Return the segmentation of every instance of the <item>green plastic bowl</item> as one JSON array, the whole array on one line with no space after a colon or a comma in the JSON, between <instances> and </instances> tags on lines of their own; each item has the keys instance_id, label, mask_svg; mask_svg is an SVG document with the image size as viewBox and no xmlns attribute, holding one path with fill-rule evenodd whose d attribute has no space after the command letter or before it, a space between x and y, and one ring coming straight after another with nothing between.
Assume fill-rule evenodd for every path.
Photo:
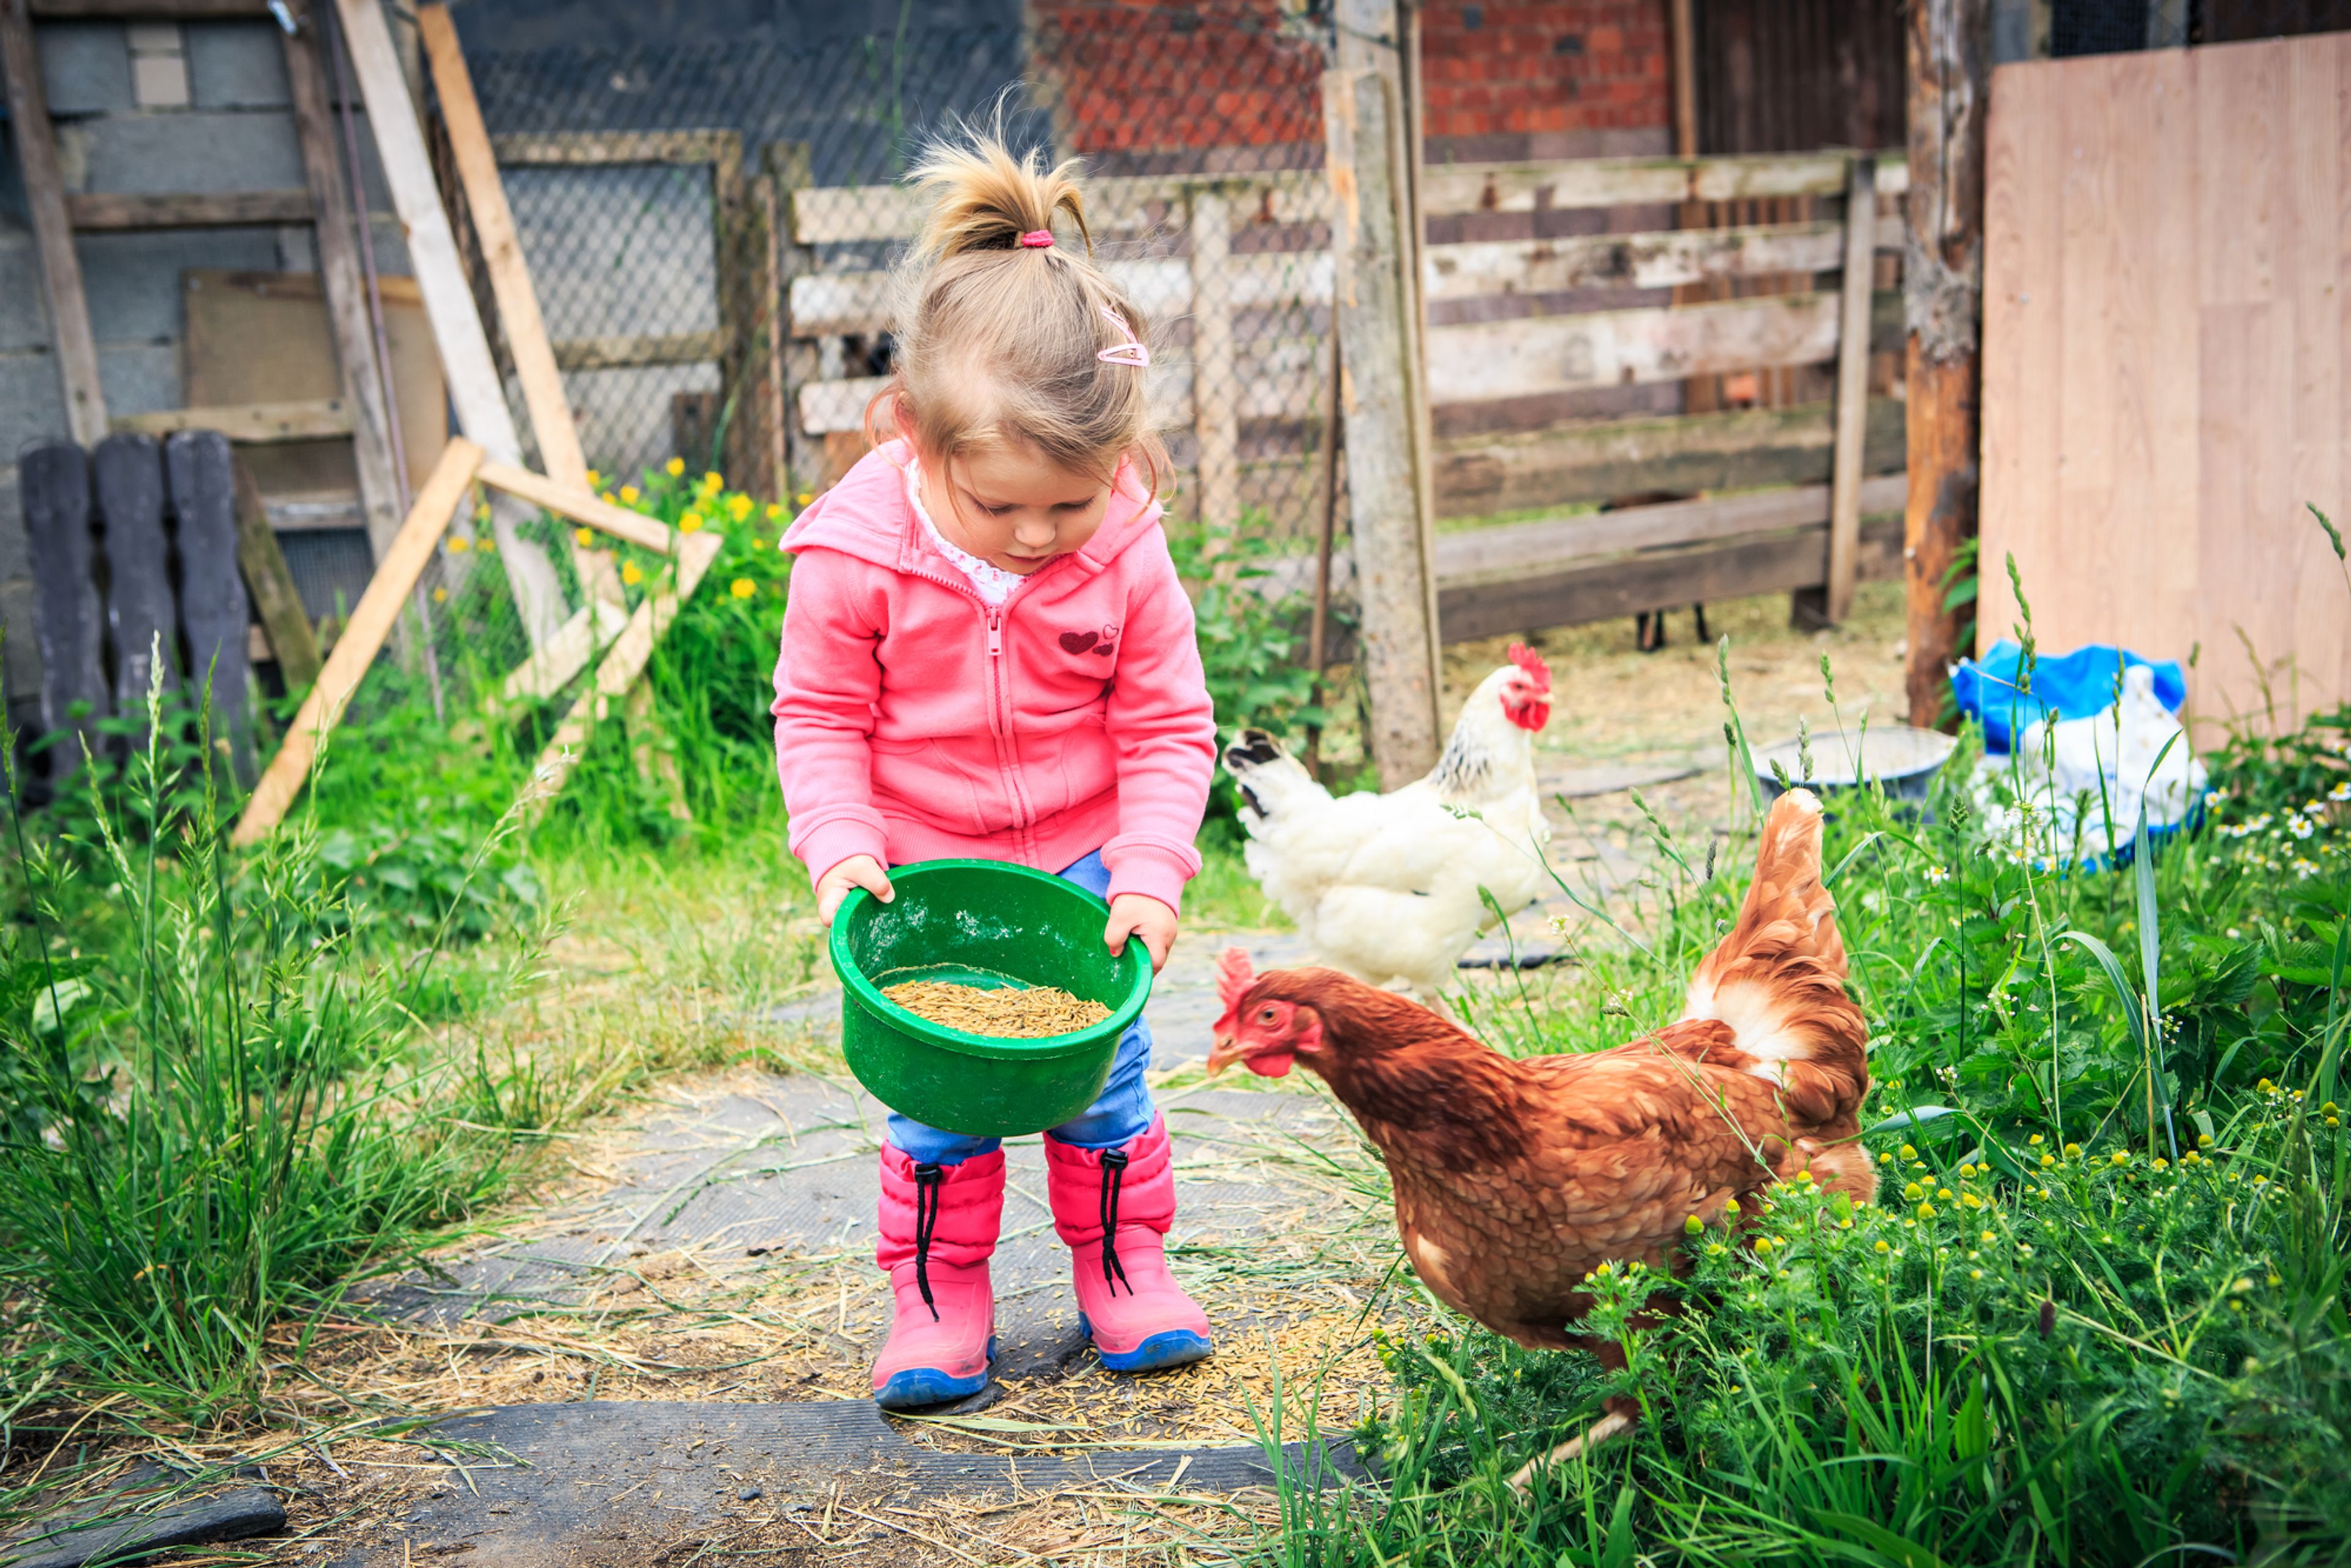
<instances>
[{"instance_id":1,"label":"green plastic bowl","mask_svg":"<svg viewBox=\"0 0 2351 1568\"><path fill-rule=\"evenodd\" d=\"M843 987L842 1046L849 1065L862 1085L891 1108L931 1126L974 1136L1021 1136L1061 1124L1091 1107L1106 1082L1121 1038L1146 1004L1152 977L1146 951L1137 939L1113 956L1102 940L1109 912L1105 901L1060 877L1018 865L977 860L939 860L905 864L890 873L896 896L886 905L859 889L843 901L831 927L829 953ZM1111 1009L1109 1019L1086 1030L1040 1039L1008 1039L967 1033L924 1019L881 995L884 988L921 978L983 987L1053 986Z\"/></svg>"}]
</instances>

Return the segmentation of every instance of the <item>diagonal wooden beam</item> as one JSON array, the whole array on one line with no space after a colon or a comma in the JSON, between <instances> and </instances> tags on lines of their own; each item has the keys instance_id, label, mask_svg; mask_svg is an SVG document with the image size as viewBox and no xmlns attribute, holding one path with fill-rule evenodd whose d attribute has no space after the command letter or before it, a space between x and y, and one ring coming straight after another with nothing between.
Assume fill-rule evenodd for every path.
<instances>
[{"instance_id":1,"label":"diagonal wooden beam","mask_svg":"<svg viewBox=\"0 0 2351 1568\"><path fill-rule=\"evenodd\" d=\"M490 142L447 5L431 3L418 7L419 32L435 84L448 140L491 284L500 320L547 476L559 484L580 491L590 488L587 465ZM625 601L611 556L575 545L570 554L587 596L618 605Z\"/></svg>"},{"instance_id":2,"label":"diagonal wooden beam","mask_svg":"<svg viewBox=\"0 0 2351 1568\"><path fill-rule=\"evenodd\" d=\"M91 447L107 435L109 425L81 272L77 256L39 59L26 0L0 0L0 75L5 75L5 97L42 271L69 432L78 444Z\"/></svg>"},{"instance_id":3,"label":"diagonal wooden beam","mask_svg":"<svg viewBox=\"0 0 2351 1568\"><path fill-rule=\"evenodd\" d=\"M267 835L279 823L307 779L319 746L341 716L471 486L484 454L481 446L462 437L452 438L359 601L233 832L232 843L247 846Z\"/></svg>"}]
</instances>

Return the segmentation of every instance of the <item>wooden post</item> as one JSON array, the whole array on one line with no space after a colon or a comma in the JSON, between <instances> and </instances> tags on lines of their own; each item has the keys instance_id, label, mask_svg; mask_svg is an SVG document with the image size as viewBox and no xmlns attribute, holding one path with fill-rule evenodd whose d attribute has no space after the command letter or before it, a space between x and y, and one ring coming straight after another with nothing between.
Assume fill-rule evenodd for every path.
<instances>
[{"instance_id":1,"label":"wooden post","mask_svg":"<svg viewBox=\"0 0 2351 1568\"><path fill-rule=\"evenodd\" d=\"M232 834L232 843L245 847L267 835L281 821L308 776L320 742L338 722L438 545L457 507L465 500L484 454L480 445L458 437L450 442L347 622Z\"/></svg>"},{"instance_id":2,"label":"wooden post","mask_svg":"<svg viewBox=\"0 0 2351 1568\"><path fill-rule=\"evenodd\" d=\"M1830 531L1826 570L1825 613L1830 623L1842 622L1850 612L1855 590L1860 528L1860 495L1865 442L1876 218L1875 156L1864 153L1852 159L1847 192L1847 213L1843 257Z\"/></svg>"},{"instance_id":3,"label":"wooden post","mask_svg":"<svg viewBox=\"0 0 2351 1568\"><path fill-rule=\"evenodd\" d=\"M767 241L747 191L739 135L716 133L712 165L712 225L720 338L721 417L724 422L723 465L735 486L755 493L768 488L764 470L767 442L761 430L760 387L766 363L758 297Z\"/></svg>"},{"instance_id":4,"label":"wooden post","mask_svg":"<svg viewBox=\"0 0 2351 1568\"><path fill-rule=\"evenodd\" d=\"M1428 771L1438 756L1436 625L1431 616L1423 464L1416 397L1420 368L1413 350L1415 291L1410 287L1403 151L1395 85L1385 73L1374 69L1327 72L1323 85L1337 278L1335 302L1349 395L1345 409L1353 550L1373 722L1372 747L1385 788L1395 788Z\"/></svg>"},{"instance_id":5,"label":"wooden post","mask_svg":"<svg viewBox=\"0 0 2351 1568\"><path fill-rule=\"evenodd\" d=\"M39 58L26 0L0 0L0 73L5 75L6 101L43 277L69 434L80 446L93 446L109 434L109 425L80 268L76 254Z\"/></svg>"},{"instance_id":6,"label":"wooden post","mask_svg":"<svg viewBox=\"0 0 2351 1568\"><path fill-rule=\"evenodd\" d=\"M317 682L321 660L315 635L276 534L268 521L262 494L243 460L232 457L238 561L258 619L288 693L301 690Z\"/></svg>"},{"instance_id":7,"label":"wooden post","mask_svg":"<svg viewBox=\"0 0 2351 1568\"><path fill-rule=\"evenodd\" d=\"M418 8L418 28L439 99L452 155L490 281L504 337L510 350L545 473L560 486L589 490L587 465L486 131L447 5L430 3ZM573 544L569 553L586 597L618 604L626 601L611 554Z\"/></svg>"},{"instance_id":8,"label":"wooden post","mask_svg":"<svg viewBox=\"0 0 2351 1568\"><path fill-rule=\"evenodd\" d=\"M455 245L398 54L379 0L335 0L347 47L365 104L385 182L405 231L410 259L434 336L451 402L465 436L496 461L520 463L517 434ZM493 527L523 628L534 649L553 634L566 618L565 601L551 561L538 545L519 537L515 525L528 516L511 502L493 505Z\"/></svg>"},{"instance_id":9,"label":"wooden post","mask_svg":"<svg viewBox=\"0 0 2351 1568\"><path fill-rule=\"evenodd\" d=\"M1192 388L1199 513L1202 525L1230 528L1239 511L1238 428L1235 360L1227 269L1230 255L1231 208L1224 193L1211 188L1195 188L1189 193L1190 277L1193 318Z\"/></svg>"},{"instance_id":10,"label":"wooden post","mask_svg":"<svg viewBox=\"0 0 2351 1568\"><path fill-rule=\"evenodd\" d=\"M353 213L333 125L328 76L320 57L321 35L314 19L299 35L282 37L298 148L311 200L320 283L338 360L343 407L350 423L360 495L372 556L381 560L402 522L401 486L392 458L388 405L377 361L360 253L351 225Z\"/></svg>"},{"instance_id":11,"label":"wooden post","mask_svg":"<svg viewBox=\"0 0 2351 1568\"><path fill-rule=\"evenodd\" d=\"M1949 663L1965 651L1957 646L1959 616L1944 610L1947 573L1976 526L1980 479L1980 341L1990 52L1990 0L1914 0L1907 18L1908 175L1905 256L1907 499L1905 530L1907 648L1907 693L1911 724L1931 727L1941 715Z\"/></svg>"},{"instance_id":12,"label":"wooden post","mask_svg":"<svg viewBox=\"0 0 2351 1568\"><path fill-rule=\"evenodd\" d=\"M778 469L779 489L796 473L801 484L810 484L821 474L822 440L812 444L799 423L796 390L819 379L816 344L794 337L790 310L790 288L793 278L816 270L813 246L800 244L793 231L796 193L813 185L810 145L803 141L769 142L762 154L776 196L773 237L776 257L775 287L778 302L778 368L775 383L784 460Z\"/></svg>"}]
</instances>

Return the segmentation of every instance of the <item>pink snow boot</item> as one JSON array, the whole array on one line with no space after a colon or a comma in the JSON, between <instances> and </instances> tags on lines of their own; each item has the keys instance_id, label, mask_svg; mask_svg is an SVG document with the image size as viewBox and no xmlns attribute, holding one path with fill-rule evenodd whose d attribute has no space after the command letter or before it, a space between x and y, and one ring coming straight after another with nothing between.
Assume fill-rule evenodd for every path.
<instances>
[{"instance_id":1,"label":"pink snow boot","mask_svg":"<svg viewBox=\"0 0 2351 1568\"><path fill-rule=\"evenodd\" d=\"M872 1374L876 1403L884 1409L907 1409L939 1404L977 1393L985 1386L996 1350L988 1261L998 1237L1005 1185L1004 1155L1000 1149L948 1166L918 1163L893 1146L882 1150L876 1261L890 1275L894 1293L893 1325Z\"/></svg>"},{"instance_id":2,"label":"pink snow boot","mask_svg":"<svg viewBox=\"0 0 2351 1568\"><path fill-rule=\"evenodd\" d=\"M1120 1147L1092 1151L1045 1137L1050 1205L1058 1234L1073 1251L1073 1281L1081 1310L1081 1327L1092 1339L1104 1365L1113 1372L1131 1373L1176 1366L1204 1359L1213 1354L1209 1325L1202 1311L1174 1281L1164 1260L1163 1239L1176 1211L1171 1148L1162 1120L1155 1118L1149 1130Z\"/></svg>"}]
</instances>

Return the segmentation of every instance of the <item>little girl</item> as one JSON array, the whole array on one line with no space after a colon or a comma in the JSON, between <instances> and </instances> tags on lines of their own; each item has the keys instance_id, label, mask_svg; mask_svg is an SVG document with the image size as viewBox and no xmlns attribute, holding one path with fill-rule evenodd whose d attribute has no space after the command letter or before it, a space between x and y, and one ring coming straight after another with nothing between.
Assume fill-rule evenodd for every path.
<instances>
[{"instance_id":1,"label":"little girl","mask_svg":"<svg viewBox=\"0 0 2351 1568\"><path fill-rule=\"evenodd\" d=\"M1214 722L1186 599L1160 530L1155 484L1163 457L1149 430L1144 318L1093 262L1080 191L1068 173L977 137L932 152L915 174L935 204L901 277L894 377L867 415L893 433L796 521L782 542L796 556L776 678L776 741L792 849L807 864L825 923L854 887L890 901L889 865L945 856L1004 860L1053 872L1109 900L1108 946L1140 939L1157 970L1173 943L1215 760ZM1050 1201L1058 1234L1071 1249L1081 1328L1112 1371L1137 1372L1187 1364L1212 1354L1207 1317L1170 1278L1162 1248L1176 1208L1169 1142L1144 1081L1152 1038L1140 1020L1124 1034L1100 1099L1044 1137ZM872 1378L883 1408L915 1408L978 1392L995 1354L988 1262L998 1235L1007 1166L997 1139L960 1135L893 1113L882 1158L877 1260L894 1288L893 1327ZM1051 225L1065 211L1085 250L1059 245Z\"/></svg>"}]
</instances>

